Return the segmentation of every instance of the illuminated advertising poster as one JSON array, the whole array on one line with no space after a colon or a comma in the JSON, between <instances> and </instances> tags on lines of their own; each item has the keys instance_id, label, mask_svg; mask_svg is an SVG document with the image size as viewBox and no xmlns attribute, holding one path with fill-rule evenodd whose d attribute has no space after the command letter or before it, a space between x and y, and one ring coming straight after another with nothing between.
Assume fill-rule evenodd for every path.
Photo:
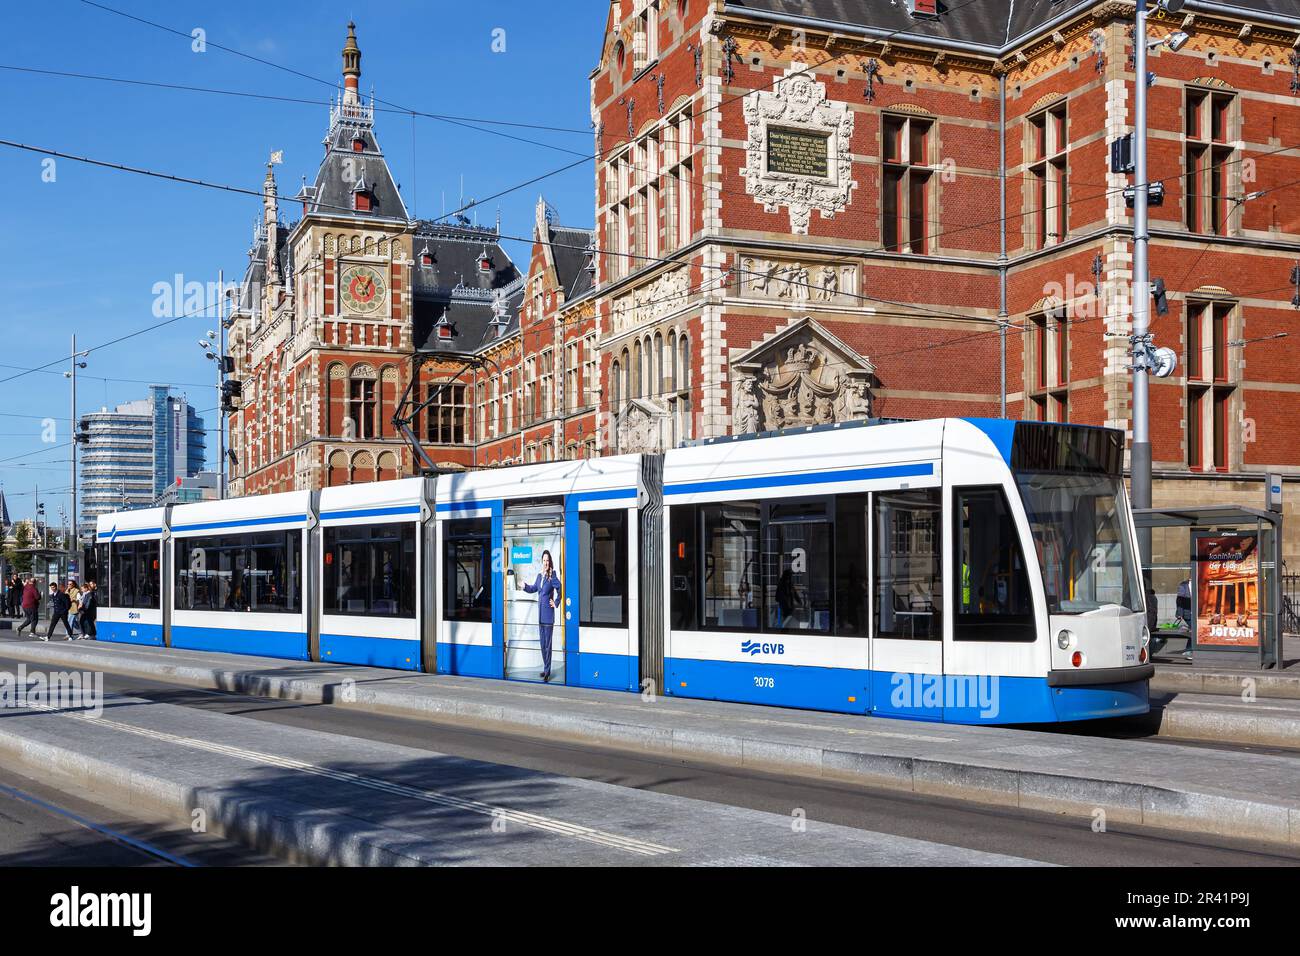
<instances>
[{"instance_id":1,"label":"illuminated advertising poster","mask_svg":"<svg viewBox=\"0 0 1300 956\"><path fill-rule=\"evenodd\" d=\"M1252 648L1260 644L1258 538L1254 531L1236 534L1198 534L1194 536L1196 579L1196 645L1207 647Z\"/></svg>"}]
</instances>

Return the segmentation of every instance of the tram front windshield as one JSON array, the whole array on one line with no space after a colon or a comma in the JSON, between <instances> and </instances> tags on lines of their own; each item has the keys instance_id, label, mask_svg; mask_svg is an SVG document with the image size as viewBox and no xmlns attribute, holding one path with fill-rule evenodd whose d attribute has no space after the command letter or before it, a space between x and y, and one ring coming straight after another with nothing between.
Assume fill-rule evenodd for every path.
<instances>
[{"instance_id":1,"label":"tram front windshield","mask_svg":"<svg viewBox=\"0 0 1300 956\"><path fill-rule=\"evenodd\" d=\"M1108 606L1117 606L1136 612L1143 608L1129 529L1129 518L1121 477L1103 474L1028 471L1016 474L1019 489L1029 519L1034 545L1042 572L1049 614L1082 614Z\"/></svg>"}]
</instances>

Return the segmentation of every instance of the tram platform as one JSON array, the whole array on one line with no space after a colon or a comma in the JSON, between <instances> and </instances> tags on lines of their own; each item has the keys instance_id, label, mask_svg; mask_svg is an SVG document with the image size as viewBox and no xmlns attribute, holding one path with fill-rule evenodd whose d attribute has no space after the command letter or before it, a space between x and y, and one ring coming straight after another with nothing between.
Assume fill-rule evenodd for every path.
<instances>
[{"instance_id":1,"label":"tram platform","mask_svg":"<svg viewBox=\"0 0 1300 956\"><path fill-rule=\"evenodd\" d=\"M395 715L638 752L649 752L791 775L822 778L1076 816L1084 826L1098 819L1300 846L1300 756L1090 735L1085 728L1035 729L937 724L629 694L549 685L514 683L144 647L83 643L0 640L0 657L32 663L127 674L272 698L364 708ZM6 719L0 732L18 726Z\"/></svg>"},{"instance_id":2,"label":"tram platform","mask_svg":"<svg viewBox=\"0 0 1300 956\"><path fill-rule=\"evenodd\" d=\"M1176 636L1152 659L1157 669L1151 684L1152 692L1209 694L1231 696L1251 695L1269 698L1300 699L1300 635L1286 634L1283 639L1281 659L1278 668L1263 670L1243 658L1234 658L1202 652L1189 661L1182 656L1187 644L1186 636Z\"/></svg>"}]
</instances>

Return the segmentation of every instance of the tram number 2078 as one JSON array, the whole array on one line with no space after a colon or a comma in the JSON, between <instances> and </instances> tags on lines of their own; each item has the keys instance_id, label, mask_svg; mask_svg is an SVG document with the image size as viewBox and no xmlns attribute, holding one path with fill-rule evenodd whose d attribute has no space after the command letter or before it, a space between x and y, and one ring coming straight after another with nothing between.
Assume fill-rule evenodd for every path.
<instances>
[{"instance_id":1,"label":"tram number 2078","mask_svg":"<svg viewBox=\"0 0 1300 956\"><path fill-rule=\"evenodd\" d=\"M775 679L770 676L765 676L757 675L753 677L754 682L754 686L758 688L771 689L775 687Z\"/></svg>"}]
</instances>

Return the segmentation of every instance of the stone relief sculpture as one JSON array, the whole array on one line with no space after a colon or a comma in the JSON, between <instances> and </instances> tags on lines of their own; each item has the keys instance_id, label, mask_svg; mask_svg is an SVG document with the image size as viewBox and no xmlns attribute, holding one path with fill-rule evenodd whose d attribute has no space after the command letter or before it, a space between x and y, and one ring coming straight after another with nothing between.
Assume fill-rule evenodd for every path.
<instances>
[{"instance_id":1,"label":"stone relief sculpture","mask_svg":"<svg viewBox=\"0 0 1300 956\"><path fill-rule=\"evenodd\" d=\"M681 309L687 302L691 293L688 268L681 268L660 276L615 301L612 312L612 325L615 333L626 331L657 320Z\"/></svg>"},{"instance_id":2,"label":"stone relief sculpture","mask_svg":"<svg viewBox=\"0 0 1300 956\"><path fill-rule=\"evenodd\" d=\"M766 343L762 343L732 365L732 434L745 434L798 426L819 425L871 417L871 381L875 370L869 361L844 348L808 317Z\"/></svg>"},{"instance_id":3,"label":"stone relief sculpture","mask_svg":"<svg viewBox=\"0 0 1300 956\"><path fill-rule=\"evenodd\" d=\"M856 303L857 266L825 263L808 263L747 257L742 261L741 290L745 295L784 300L797 303L810 301Z\"/></svg>"},{"instance_id":4,"label":"stone relief sculpture","mask_svg":"<svg viewBox=\"0 0 1300 956\"><path fill-rule=\"evenodd\" d=\"M854 127L854 115L847 103L828 100L825 85L818 82L808 73L806 64L794 62L773 88L756 90L744 97L743 109L748 129L745 166L741 171L746 180L746 191L771 214L784 205L788 209L791 232L807 235L812 211L817 210L823 218L830 218L847 206L854 186L850 145ZM771 127L823 134L827 137L826 176L771 171L768 161L769 131Z\"/></svg>"}]
</instances>

